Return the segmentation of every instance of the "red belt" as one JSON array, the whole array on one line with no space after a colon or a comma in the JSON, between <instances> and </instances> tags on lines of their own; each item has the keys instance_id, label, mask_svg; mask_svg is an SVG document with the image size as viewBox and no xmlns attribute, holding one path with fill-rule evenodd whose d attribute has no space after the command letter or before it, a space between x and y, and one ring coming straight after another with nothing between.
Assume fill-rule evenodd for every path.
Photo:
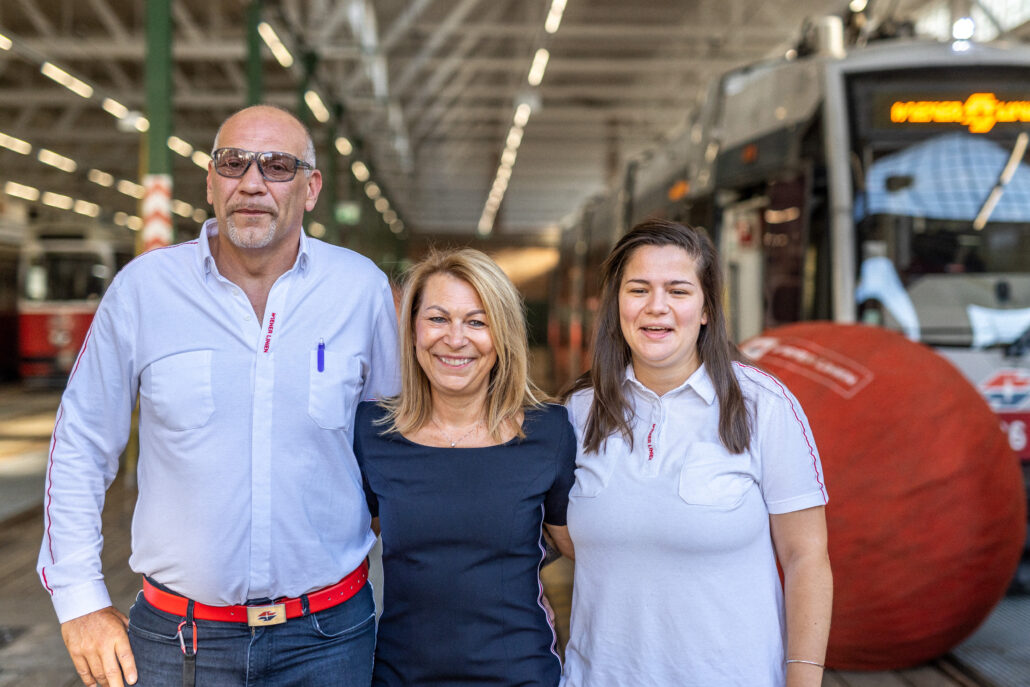
<instances>
[{"instance_id":1,"label":"red belt","mask_svg":"<svg viewBox=\"0 0 1030 687\"><path fill-rule=\"evenodd\" d=\"M305 612L302 598L284 598L267 605L253 606L244 605L224 606L212 606L194 602L193 615L195 619L229 622L245 622L251 625L259 626L283 623L289 618L293 618L331 608L353 597L365 584L368 574L368 563L364 560L360 566L337 583L305 595L308 607ZM157 588L144 577L143 584L144 597L153 607L176 616L185 617L190 600L185 597Z\"/></svg>"}]
</instances>

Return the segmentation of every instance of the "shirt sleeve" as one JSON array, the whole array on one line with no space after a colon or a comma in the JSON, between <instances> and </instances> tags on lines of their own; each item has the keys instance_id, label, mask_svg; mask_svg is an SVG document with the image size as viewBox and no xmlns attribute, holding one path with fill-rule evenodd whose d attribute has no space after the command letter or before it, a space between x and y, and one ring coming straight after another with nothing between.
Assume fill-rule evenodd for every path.
<instances>
[{"instance_id":1,"label":"shirt sleeve","mask_svg":"<svg viewBox=\"0 0 1030 687\"><path fill-rule=\"evenodd\" d=\"M137 330L137 318L128 303L132 296L121 289L125 282L117 278L101 302L73 367L58 410L50 445L44 492L44 535L37 563L37 572L50 595L60 623L112 605L103 577L101 563L101 516L106 491L117 474L119 458L129 438L132 410L138 390L138 378L133 372L135 364L134 334Z\"/></svg>"},{"instance_id":2,"label":"shirt sleeve","mask_svg":"<svg viewBox=\"0 0 1030 687\"><path fill-rule=\"evenodd\" d=\"M559 437L556 454L556 478L545 499L545 522L550 525L565 526L567 521L568 496L574 482L574 478L576 455L576 438L566 410L560 406L555 406L555 413L559 416L559 420L556 424L560 429L555 432Z\"/></svg>"},{"instance_id":3,"label":"shirt sleeve","mask_svg":"<svg viewBox=\"0 0 1030 687\"><path fill-rule=\"evenodd\" d=\"M379 305L376 310L372 327L369 369L362 389L361 400L381 399L397 395L400 389L400 366L397 317L393 302L392 292L385 276L381 274L381 284L379 290Z\"/></svg>"},{"instance_id":4,"label":"shirt sleeve","mask_svg":"<svg viewBox=\"0 0 1030 687\"><path fill-rule=\"evenodd\" d=\"M820 458L811 428L799 401L779 381L779 389L761 397L754 426L756 435L753 440L761 462L761 489L770 514L780 514L825 505L828 499Z\"/></svg>"}]
</instances>

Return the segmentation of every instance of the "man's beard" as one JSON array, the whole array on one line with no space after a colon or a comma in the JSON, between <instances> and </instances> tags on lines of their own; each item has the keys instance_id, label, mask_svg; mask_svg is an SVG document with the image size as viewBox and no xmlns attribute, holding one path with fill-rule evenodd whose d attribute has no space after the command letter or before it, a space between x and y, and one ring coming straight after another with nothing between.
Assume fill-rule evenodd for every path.
<instances>
[{"instance_id":1,"label":"man's beard","mask_svg":"<svg viewBox=\"0 0 1030 687\"><path fill-rule=\"evenodd\" d=\"M256 235L252 232L244 233L240 233L231 214L227 221L227 234L232 244L240 248L263 248L269 245L272 241L276 233L277 227L277 217L273 217L270 222L267 230L264 235Z\"/></svg>"}]
</instances>

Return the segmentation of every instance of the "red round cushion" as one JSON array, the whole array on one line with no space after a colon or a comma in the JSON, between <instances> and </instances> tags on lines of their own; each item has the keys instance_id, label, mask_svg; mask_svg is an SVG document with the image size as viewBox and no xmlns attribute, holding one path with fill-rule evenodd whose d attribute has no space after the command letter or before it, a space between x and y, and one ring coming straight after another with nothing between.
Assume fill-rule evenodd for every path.
<instances>
[{"instance_id":1,"label":"red round cushion","mask_svg":"<svg viewBox=\"0 0 1030 687\"><path fill-rule=\"evenodd\" d=\"M912 666L944 654L974 631L1004 594L1021 555L1026 529L1026 505L1020 465L1000 428L999 419L963 375L932 349L880 328L818 322L779 327L745 343L742 349L763 367L778 376L799 399L809 419L822 460L830 500L826 510L829 533L829 551L834 577L834 601L827 665L844 670L888 670Z\"/></svg>"}]
</instances>

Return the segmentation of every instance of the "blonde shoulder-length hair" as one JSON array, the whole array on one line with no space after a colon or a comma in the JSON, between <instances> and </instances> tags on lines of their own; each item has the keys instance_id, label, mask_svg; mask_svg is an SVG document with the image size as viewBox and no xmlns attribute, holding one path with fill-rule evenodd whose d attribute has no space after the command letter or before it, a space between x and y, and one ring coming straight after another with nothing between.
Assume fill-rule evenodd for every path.
<instances>
[{"instance_id":1,"label":"blonde shoulder-length hair","mask_svg":"<svg viewBox=\"0 0 1030 687\"><path fill-rule=\"evenodd\" d=\"M519 418L525 409L541 405L546 397L529 379L529 359L527 329L523 299L508 277L490 257L477 249L463 248L444 251L433 250L429 255L410 269L406 278L399 313L399 325L401 360L401 390L399 395L383 400L382 404L388 411L382 421L388 430L406 434L416 431L431 421L432 399L429 379L416 358L414 329L424 290L430 277L439 274L450 275L469 283L482 303L497 359L489 376L486 413L487 428L495 441L502 442L506 427L514 430L520 439L525 437Z\"/></svg>"}]
</instances>

